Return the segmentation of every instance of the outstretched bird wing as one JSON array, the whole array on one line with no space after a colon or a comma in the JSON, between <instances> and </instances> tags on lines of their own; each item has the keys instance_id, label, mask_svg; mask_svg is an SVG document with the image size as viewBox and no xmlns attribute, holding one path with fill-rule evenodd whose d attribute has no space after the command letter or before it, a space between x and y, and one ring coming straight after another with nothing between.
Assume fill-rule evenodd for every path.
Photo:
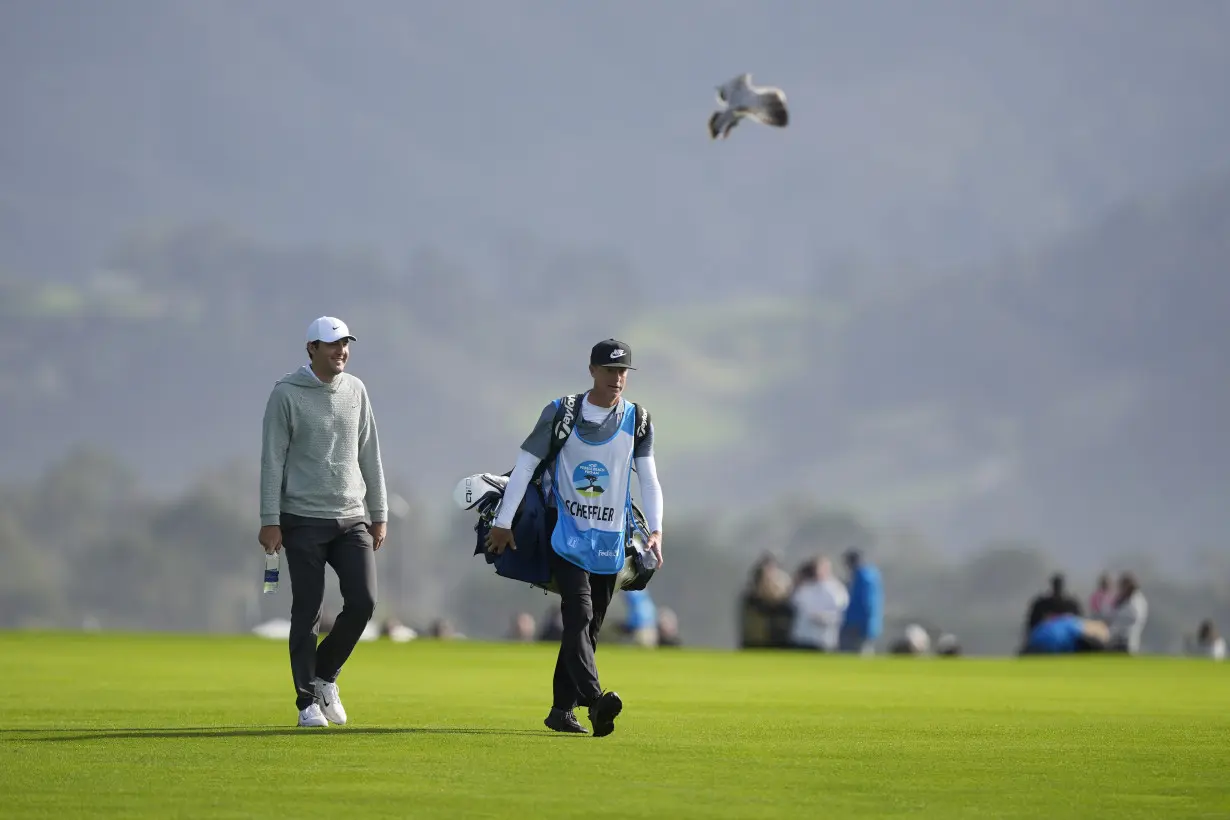
<instances>
[{"instance_id":1,"label":"outstretched bird wing","mask_svg":"<svg viewBox=\"0 0 1230 820\"><path fill-rule=\"evenodd\" d=\"M779 89L773 88L757 89L755 105L749 107L748 114L758 121L764 124L777 127L785 127L789 121L789 115L785 100L785 94Z\"/></svg>"}]
</instances>

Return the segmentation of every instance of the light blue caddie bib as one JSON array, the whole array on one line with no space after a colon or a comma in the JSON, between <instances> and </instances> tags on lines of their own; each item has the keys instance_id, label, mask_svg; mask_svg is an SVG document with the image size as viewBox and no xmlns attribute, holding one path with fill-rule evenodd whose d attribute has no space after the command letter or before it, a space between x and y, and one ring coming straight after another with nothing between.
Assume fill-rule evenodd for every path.
<instances>
[{"instance_id":1,"label":"light blue caddie bib","mask_svg":"<svg viewBox=\"0 0 1230 820\"><path fill-rule=\"evenodd\" d=\"M562 557L592 573L614 575L623 567L629 508L631 501L630 486L635 435L636 413L630 411L633 405L625 402L622 422L614 434L603 442L589 442L580 437L577 425L557 456L552 477L552 488L558 512L558 519L552 535L552 548Z\"/></svg>"}]
</instances>

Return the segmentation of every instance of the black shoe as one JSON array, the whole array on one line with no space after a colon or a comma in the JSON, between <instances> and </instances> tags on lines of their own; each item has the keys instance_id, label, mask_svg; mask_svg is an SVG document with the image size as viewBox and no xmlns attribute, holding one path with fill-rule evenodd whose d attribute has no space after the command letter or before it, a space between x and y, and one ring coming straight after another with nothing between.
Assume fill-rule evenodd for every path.
<instances>
[{"instance_id":1,"label":"black shoe","mask_svg":"<svg viewBox=\"0 0 1230 820\"><path fill-rule=\"evenodd\" d=\"M548 728L558 732L589 734L587 730L581 725L572 710L564 710L552 708L543 724Z\"/></svg>"},{"instance_id":2,"label":"black shoe","mask_svg":"<svg viewBox=\"0 0 1230 820\"><path fill-rule=\"evenodd\" d=\"M594 737L605 737L614 731L614 720L621 713L623 704L619 696L613 690L603 693L589 709L589 719L592 725Z\"/></svg>"}]
</instances>

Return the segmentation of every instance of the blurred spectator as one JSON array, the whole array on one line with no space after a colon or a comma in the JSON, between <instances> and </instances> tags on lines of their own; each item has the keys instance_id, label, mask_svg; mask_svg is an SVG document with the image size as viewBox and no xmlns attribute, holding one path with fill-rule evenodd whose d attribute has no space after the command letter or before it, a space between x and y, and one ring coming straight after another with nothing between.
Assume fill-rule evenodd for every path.
<instances>
[{"instance_id":1,"label":"blurred spectator","mask_svg":"<svg viewBox=\"0 0 1230 820\"><path fill-rule=\"evenodd\" d=\"M1219 661L1223 660L1226 655L1226 641L1220 637L1215 626L1211 620L1206 619L1200 624L1195 640L1187 640L1187 654L1196 657L1208 658Z\"/></svg>"},{"instance_id":2,"label":"blurred spectator","mask_svg":"<svg viewBox=\"0 0 1230 820\"><path fill-rule=\"evenodd\" d=\"M255 626L252 630L253 633L264 638L285 640L289 639L290 621L284 618L276 618L261 623Z\"/></svg>"},{"instance_id":3,"label":"blurred spectator","mask_svg":"<svg viewBox=\"0 0 1230 820\"><path fill-rule=\"evenodd\" d=\"M513 616L511 620L508 632L506 636L508 640L519 641L531 641L534 639L536 626L534 617L529 612L521 612Z\"/></svg>"},{"instance_id":4,"label":"blurred spectator","mask_svg":"<svg viewBox=\"0 0 1230 820\"><path fill-rule=\"evenodd\" d=\"M681 647L681 641L676 613L671 608L663 607L658 610L658 646L663 647Z\"/></svg>"},{"instance_id":5,"label":"blurred spectator","mask_svg":"<svg viewBox=\"0 0 1230 820\"><path fill-rule=\"evenodd\" d=\"M1103 573L1098 577L1097 586L1090 599L1090 616L1109 622L1114 610L1114 595L1110 573Z\"/></svg>"},{"instance_id":6,"label":"blurred spectator","mask_svg":"<svg viewBox=\"0 0 1230 820\"><path fill-rule=\"evenodd\" d=\"M942 657L955 657L961 655L961 650L959 642L956 636L951 633L944 633L938 639L936 643L936 654Z\"/></svg>"},{"instance_id":7,"label":"blurred spectator","mask_svg":"<svg viewBox=\"0 0 1230 820\"><path fill-rule=\"evenodd\" d=\"M562 614L559 606L555 605L548 608L544 616L541 629L538 634L537 641L554 642L559 642L563 633L563 627Z\"/></svg>"},{"instance_id":8,"label":"blurred spectator","mask_svg":"<svg viewBox=\"0 0 1230 820\"><path fill-rule=\"evenodd\" d=\"M1025 643L1037 626L1049 618L1061 615L1083 616L1079 601L1067 593L1064 574L1056 573L1050 578L1050 592L1037 595L1031 602L1028 612L1024 635Z\"/></svg>"},{"instance_id":9,"label":"blurred spectator","mask_svg":"<svg viewBox=\"0 0 1230 820\"><path fill-rule=\"evenodd\" d=\"M428 633L431 637L439 639L459 639L465 637L461 633L457 632L452 622L446 618L437 618L431 623Z\"/></svg>"},{"instance_id":10,"label":"blurred spectator","mask_svg":"<svg viewBox=\"0 0 1230 820\"><path fill-rule=\"evenodd\" d=\"M929 653L931 643L929 633L920 625L914 622L905 628L903 636L892 644L889 650L891 654L922 655Z\"/></svg>"},{"instance_id":11,"label":"blurred spectator","mask_svg":"<svg viewBox=\"0 0 1230 820\"><path fill-rule=\"evenodd\" d=\"M1147 621L1148 611L1147 601L1136 578L1131 572L1123 572L1120 577L1117 597L1115 601L1113 614L1109 623L1112 648L1134 654L1139 653L1141 634Z\"/></svg>"},{"instance_id":12,"label":"blurred spectator","mask_svg":"<svg viewBox=\"0 0 1230 820\"><path fill-rule=\"evenodd\" d=\"M382 621L379 632L379 636L399 643L413 641L417 636L417 632L410 627L402 623L395 616L389 616Z\"/></svg>"},{"instance_id":13,"label":"blurred spectator","mask_svg":"<svg viewBox=\"0 0 1230 820\"><path fill-rule=\"evenodd\" d=\"M832 652L837 650L840 626L849 601L849 595L845 586L832 575L831 561L824 557L806 562L801 569L797 585L791 597L793 616L791 642L794 646Z\"/></svg>"},{"instance_id":14,"label":"blurred spectator","mask_svg":"<svg viewBox=\"0 0 1230 820\"><path fill-rule=\"evenodd\" d=\"M845 553L845 562L850 575L849 602L845 612L839 636L839 650L845 652L870 653L882 631L883 609L883 595L880 574L876 567L866 562L858 551L852 549Z\"/></svg>"},{"instance_id":15,"label":"blurred spectator","mask_svg":"<svg viewBox=\"0 0 1230 820\"><path fill-rule=\"evenodd\" d=\"M1045 618L1030 631L1021 650L1022 655L1043 654L1060 654L1103 651L1109 646L1110 630L1104 622L1071 614L1058 614Z\"/></svg>"},{"instance_id":16,"label":"blurred spectator","mask_svg":"<svg viewBox=\"0 0 1230 820\"><path fill-rule=\"evenodd\" d=\"M791 589L791 578L771 554L766 554L754 566L741 599L741 646L745 648L752 647L783 647L789 645L789 635L793 613L789 600Z\"/></svg>"},{"instance_id":17,"label":"blurred spectator","mask_svg":"<svg viewBox=\"0 0 1230 820\"><path fill-rule=\"evenodd\" d=\"M656 606L647 590L628 590L624 595L626 610L625 620L622 625L622 631L631 636L634 643L649 648L657 647L658 634Z\"/></svg>"}]
</instances>

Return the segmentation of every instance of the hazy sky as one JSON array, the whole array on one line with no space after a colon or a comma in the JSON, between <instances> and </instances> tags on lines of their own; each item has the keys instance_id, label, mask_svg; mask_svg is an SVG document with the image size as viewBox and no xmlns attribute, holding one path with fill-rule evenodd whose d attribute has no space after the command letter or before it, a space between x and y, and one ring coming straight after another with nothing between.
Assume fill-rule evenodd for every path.
<instances>
[{"instance_id":1,"label":"hazy sky","mask_svg":"<svg viewBox=\"0 0 1230 820\"><path fill-rule=\"evenodd\" d=\"M1230 126L1223 79L1230 75L1230 5L1218 2L761 2L753 5L715 0L605 3L470 1L463 3L109 0L105 3L41 0L0 6L0 231L11 267L28 270L89 265L123 234L216 217L272 239L333 241L373 248L399 263L416 244L435 243L498 264L505 241L536 237L547 243L614 248L673 284L672 270L702 271L714 283L766 275L794 283L837 254L930 267L1026 245L1083 222L1122 197L1152 192L1225 165ZM716 84L743 71L786 90L794 116L785 132L745 124L725 143L710 143L705 128Z\"/></svg>"}]
</instances>

